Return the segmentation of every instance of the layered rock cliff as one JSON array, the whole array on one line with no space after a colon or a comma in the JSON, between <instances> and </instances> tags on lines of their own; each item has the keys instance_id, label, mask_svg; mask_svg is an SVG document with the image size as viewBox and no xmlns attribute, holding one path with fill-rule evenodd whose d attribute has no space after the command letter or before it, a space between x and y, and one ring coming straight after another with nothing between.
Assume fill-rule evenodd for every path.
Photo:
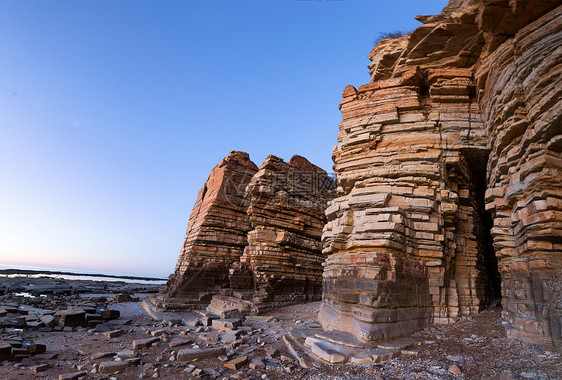
<instances>
[{"instance_id":1,"label":"layered rock cliff","mask_svg":"<svg viewBox=\"0 0 562 380\"><path fill-rule=\"evenodd\" d=\"M194 207L190 215L184 243L174 272L170 277L160 298L159 306L177 307L203 304L210 302L210 297L219 289L229 284L229 270L233 263L238 262L247 244L247 234L251 227L246 216L248 204L245 194L246 188L259 168L250 159L248 153L233 151L214 168L199 193Z\"/></svg>"},{"instance_id":2,"label":"layered rock cliff","mask_svg":"<svg viewBox=\"0 0 562 380\"><path fill-rule=\"evenodd\" d=\"M321 249L321 233L326 220L325 213L327 201L334 198L335 183L325 171L308 162L304 157L295 156L287 163L275 156L269 156L259 169L244 152L232 152L215 167L201 190L189 219L186 238L175 269L162 293L152 299L152 303L163 308L179 309L184 308L198 308L210 302L213 296L219 293L260 304L267 303L267 307L272 308L282 304L291 304L319 298L321 291L322 263L325 258ZM216 299L213 305L219 309L228 309L234 300Z\"/></svg>"},{"instance_id":3,"label":"layered rock cliff","mask_svg":"<svg viewBox=\"0 0 562 380\"><path fill-rule=\"evenodd\" d=\"M326 222L325 211L328 201L334 198L335 184L325 171L307 161L304 157L294 155L288 163L274 156L268 156L248 186L247 193L250 204L248 215L252 228L248 235L248 244L240 260L242 267L252 274L251 288L258 290L262 301L277 302L302 301L320 299L322 288L322 264L326 257L322 253L321 236L322 230Z\"/></svg>"},{"instance_id":4,"label":"layered rock cliff","mask_svg":"<svg viewBox=\"0 0 562 380\"><path fill-rule=\"evenodd\" d=\"M562 183L560 179L562 135L562 8L559 1L452 1L439 16L418 16L423 25L407 36L381 41L369 55L371 82L358 88L346 86L340 106L343 118L333 156L339 195L327 209L328 223L323 233L324 252L329 255L325 265L323 303L319 318L325 329L350 331L363 340L385 339L405 334L432 323L447 323L459 317L476 313L500 299L500 280L503 314L511 335L538 342L561 344L561 319Z\"/></svg>"}]
</instances>

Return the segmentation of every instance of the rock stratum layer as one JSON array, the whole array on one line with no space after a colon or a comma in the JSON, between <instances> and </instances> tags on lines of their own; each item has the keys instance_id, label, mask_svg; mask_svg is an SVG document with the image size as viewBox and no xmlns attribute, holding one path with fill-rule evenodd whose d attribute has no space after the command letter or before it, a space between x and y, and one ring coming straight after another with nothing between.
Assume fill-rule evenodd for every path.
<instances>
[{"instance_id":1,"label":"rock stratum layer","mask_svg":"<svg viewBox=\"0 0 562 380\"><path fill-rule=\"evenodd\" d=\"M416 17L424 24L409 35L381 41L369 54L371 82L358 88L346 86L340 106L343 118L333 156L339 194L326 211L328 219L323 238L326 261L323 278L323 304L318 318L325 329L344 330L366 341L402 336L432 323L448 323L461 316L472 315L502 299L503 313L510 336L557 345L561 344L562 194L561 168L562 134L562 1L457 1L450 2L441 15Z\"/></svg>"},{"instance_id":2,"label":"rock stratum layer","mask_svg":"<svg viewBox=\"0 0 562 380\"><path fill-rule=\"evenodd\" d=\"M295 156L287 163L274 156L268 156L248 186L247 193L249 201L248 216L252 229L248 234L248 244L240 260L241 271L252 275L253 281L246 282L246 288L255 288L265 301L292 301L294 296L303 297L299 301L320 299L322 288L322 265L326 257L322 253L321 234L326 221L325 212L328 201L334 198L335 184L325 171L310 163L303 157ZM231 282L233 288L243 288L242 284L236 286Z\"/></svg>"},{"instance_id":3,"label":"rock stratum layer","mask_svg":"<svg viewBox=\"0 0 562 380\"><path fill-rule=\"evenodd\" d=\"M211 297L219 293L225 296L214 299L212 305L219 309L239 308L245 305L235 300L246 300L272 308L284 304L291 304L319 298L322 288L322 264L325 258L322 252L321 238L323 226L326 222L325 211L328 201L334 198L335 183L325 171L308 162L304 157L295 156L287 163L275 156L268 156L260 169L251 161L248 154L243 152L232 152L213 169L206 183L200 191L188 223L187 234L175 271L170 277L163 292L151 301L158 306L172 309L197 308L211 301Z\"/></svg>"},{"instance_id":4,"label":"rock stratum layer","mask_svg":"<svg viewBox=\"0 0 562 380\"><path fill-rule=\"evenodd\" d=\"M247 244L247 234L251 227L247 218L248 203L245 194L246 188L259 168L250 159L247 153L233 151L214 168L199 193L194 207L190 215L184 243L174 272L170 277L162 294L168 306L173 308L181 304L188 306L208 303L217 290L229 284L229 269L241 256Z\"/></svg>"}]
</instances>

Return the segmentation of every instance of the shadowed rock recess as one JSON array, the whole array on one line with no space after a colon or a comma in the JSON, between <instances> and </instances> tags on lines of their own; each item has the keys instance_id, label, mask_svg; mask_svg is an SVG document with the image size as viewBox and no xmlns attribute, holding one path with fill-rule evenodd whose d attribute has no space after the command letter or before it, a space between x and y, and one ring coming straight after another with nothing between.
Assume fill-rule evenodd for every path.
<instances>
[{"instance_id":1,"label":"shadowed rock recess","mask_svg":"<svg viewBox=\"0 0 562 380\"><path fill-rule=\"evenodd\" d=\"M275 156L268 156L259 169L250 159L247 153L233 151L214 168L199 194L188 223L187 236L174 273L170 277L162 293L151 299L152 304L164 309L196 309L210 303L209 310L222 315L235 309L244 314L253 314L280 306L320 299L322 288L322 264L326 257L322 253L321 237L323 228L326 222L325 211L328 201L334 198L335 183L325 171L308 162L304 157L295 156L287 163Z\"/></svg>"},{"instance_id":2,"label":"shadowed rock recess","mask_svg":"<svg viewBox=\"0 0 562 380\"><path fill-rule=\"evenodd\" d=\"M340 106L343 119L333 155L338 194L326 210L328 221L322 238L327 259L323 277L323 303L318 317L325 330L341 330L366 341L402 336L433 323L450 323L460 317L477 313L501 299L509 336L539 343L561 345L562 195L561 169L562 165L562 10L561 1L458 1L451 1L441 15L416 17L423 25L407 36L383 40L369 53L371 82L358 88L346 86Z\"/></svg>"}]
</instances>

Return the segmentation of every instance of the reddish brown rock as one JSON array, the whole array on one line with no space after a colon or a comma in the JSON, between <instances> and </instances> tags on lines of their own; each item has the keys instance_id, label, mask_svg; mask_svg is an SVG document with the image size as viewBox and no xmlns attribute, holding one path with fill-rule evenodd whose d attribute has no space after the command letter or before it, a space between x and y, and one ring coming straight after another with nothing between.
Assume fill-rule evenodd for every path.
<instances>
[{"instance_id":1,"label":"reddish brown rock","mask_svg":"<svg viewBox=\"0 0 562 380\"><path fill-rule=\"evenodd\" d=\"M246 356L241 356L224 363L224 367L228 369L235 370L237 370L241 368L248 363L248 357Z\"/></svg>"},{"instance_id":2,"label":"reddish brown rock","mask_svg":"<svg viewBox=\"0 0 562 380\"><path fill-rule=\"evenodd\" d=\"M448 368L448 372L454 375L456 375L458 376L462 374L462 372L460 368L459 368L455 363Z\"/></svg>"},{"instance_id":3,"label":"reddish brown rock","mask_svg":"<svg viewBox=\"0 0 562 380\"><path fill-rule=\"evenodd\" d=\"M200 193L189 222L187 237L174 274L170 278L163 294L152 299L153 304L170 308L188 306L198 307L209 302L212 295L220 291L223 295L214 297L209 310L224 318L257 312L265 309L319 298L321 291L322 263L325 258L321 249L321 233L326 220L324 212L328 200L333 198L335 183L325 172L300 156L295 156L287 163L275 156L269 156L259 169L249 160L249 156L242 152L232 152L212 172Z\"/></svg>"},{"instance_id":4,"label":"reddish brown rock","mask_svg":"<svg viewBox=\"0 0 562 380\"><path fill-rule=\"evenodd\" d=\"M190 361L194 359L200 359L208 357L214 357L222 355L226 352L224 347L219 347L217 348L188 348L179 350L177 356L177 360L180 362L185 362Z\"/></svg>"},{"instance_id":5,"label":"reddish brown rock","mask_svg":"<svg viewBox=\"0 0 562 380\"><path fill-rule=\"evenodd\" d=\"M132 346L133 350L137 350L148 347L152 346L152 345L160 340L160 339L156 337L152 337L150 338L140 339L132 341Z\"/></svg>"},{"instance_id":6,"label":"reddish brown rock","mask_svg":"<svg viewBox=\"0 0 562 380\"><path fill-rule=\"evenodd\" d=\"M66 327L79 327L85 325L85 316L86 314L84 310L80 309L68 309L59 311L54 314L54 320L60 325Z\"/></svg>"},{"instance_id":7,"label":"reddish brown rock","mask_svg":"<svg viewBox=\"0 0 562 380\"><path fill-rule=\"evenodd\" d=\"M247 204L245 193L246 187L258 169L247 153L233 151L214 168L203 187L199 192L197 200L189 219L185 241L175 271L170 277L160 299L153 297L152 302L162 307L177 307L188 306L198 307L210 301L210 296L229 284L229 269L234 262L238 262L247 244L247 232L251 229L246 214Z\"/></svg>"},{"instance_id":8,"label":"reddish brown rock","mask_svg":"<svg viewBox=\"0 0 562 380\"><path fill-rule=\"evenodd\" d=\"M125 369L130 365L129 361L107 361L99 364L99 373L103 375L106 375L115 373L121 371Z\"/></svg>"},{"instance_id":9,"label":"reddish brown rock","mask_svg":"<svg viewBox=\"0 0 562 380\"><path fill-rule=\"evenodd\" d=\"M478 94L482 115L488 122L488 146L490 150L487 178L486 207L493 217L492 236L502 278L503 316L508 323L508 335L535 342L562 344L562 217L562 100L562 5L544 14L544 10L561 1L534 2L530 1L515 1L515 16L512 10L506 11L518 27L511 38L483 57L475 73ZM538 18L527 26L523 21Z\"/></svg>"},{"instance_id":10,"label":"reddish brown rock","mask_svg":"<svg viewBox=\"0 0 562 380\"><path fill-rule=\"evenodd\" d=\"M248 186L247 197L250 203L248 215L252 228L248 235L248 245L240 259L240 266L231 273L231 285L233 289L251 289L255 301L272 303L278 305L320 299L322 287L322 263L326 256L322 254L321 235L326 219L324 214L328 201L333 198L335 185L326 172L300 156L295 156L287 163L275 156L268 156ZM247 282L239 281L245 270Z\"/></svg>"},{"instance_id":11,"label":"reddish brown rock","mask_svg":"<svg viewBox=\"0 0 562 380\"><path fill-rule=\"evenodd\" d=\"M26 345L27 352L31 354L40 354L45 352L46 350L46 345L43 344L33 343L32 344Z\"/></svg>"},{"instance_id":12,"label":"reddish brown rock","mask_svg":"<svg viewBox=\"0 0 562 380\"><path fill-rule=\"evenodd\" d=\"M120 310L108 309L106 310L101 310L101 313L100 311L101 318L109 320L116 319L118 319L120 316Z\"/></svg>"},{"instance_id":13,"label":"reddish brown rock","mask_svg":"<svg viewBox=\"0 0 562 380\"><path fill-rule=\"evenodd\" d=\"M502 301L510 335L541 343L561 344L560 271L562 267L562 182L560 178L562 142L561 96L562 80L562 8L559 1L489 1L452 0L441 15L417 17L424 24L409 35L381 41L370 54L371 83L358 88L346 87L340 107L343 119L333 156L338 184L338 196L327 209L328 223L323 233L324 252L329 255L325 265L323 304L319 317L324 328L350 331L363 340L385 339L405 334L432 323L448 323L460 316L474 314L499 300L500 272Z\"/></svg>"}]
</instances>

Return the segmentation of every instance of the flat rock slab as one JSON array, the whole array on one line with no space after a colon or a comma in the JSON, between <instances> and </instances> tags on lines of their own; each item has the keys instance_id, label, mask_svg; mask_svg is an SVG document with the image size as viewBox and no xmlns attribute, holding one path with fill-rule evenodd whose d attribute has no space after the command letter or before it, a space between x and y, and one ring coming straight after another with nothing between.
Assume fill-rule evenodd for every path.
<instances>
[{"instance_id":1,"label":"flat rock slab","mask_svg":"<svg viewBox=\"0 0 562 380\"><path fill-rule=\"evenodd\" d=\"M192 339L187 338L183 338L179 337L181 338L175 338L170 341L169 344L170 347L175 347L184 345L189 344L193 342Z\"/></svg>"},{"instance_id":2,"label":"flat rock slab","mask_svg":"<svg viewBox=\"0 0 562 380\"><path fill-rule=\"evenodd\" d=\"M359 339L352 333L343 331L335 330L331 330L329 331L323 331L316 333L317 337L331 342L337 344L345 346L360 348L369 348L378 347L378 342L366 342Z\"/></svg>"},{"instance_id":3,"label":"flat rock slab","mask_svg":"<svg viewBox=\"0 0 562 380\"><path fill-rule=\"evenodd\" d=\"M372 356L369 352L365 351L360 351L351 357L351 362L357 364L373 364L374 360Z\"/></svg>"},{"instance_id":4,"label":"flat rock slab","mask_svg":"<svg viewBox=\"0 0 562 380\"><path fill-rule=\"evenodd\" d=\"M401 350L423 344L420 340L405 338L394 340L382 342L377 342L377 347L382 349L395 350Z\"/></svg>"},{"instance_id":5,"label":"flat rock slab","mask_svg":"<svg viewBox=\"0 0 562 380\"><path fill-rule=\"evenodd\" d=\"M19 307L18 309L18 305L4 305L3 308L7 313L18 313Z\"/></svg>"},{"instance_id":6,"label":"flat rock slab","mask_svg":"<svg viewBox=\"0 0 562 380\"><path fill-rule=\"evenodd\" d=\"M47 315L39 315L38 317L43 324L50 327L54 326L55 322L54 316L46 314Z\"/></svg>"},{"instance_id":7,"label":"flat rock slab","mask_svg":"<svg viewBox=\"0 0 562 380\"><path fill-rule=\"evenodd\" d=\"M152 337L152 338L141 339L139 340L135 340L132 342L133 350L136 350L148 347L155 343L159 341L160 339L156 337Z\"/></svg>"},{"instance_id":8,"label":"flat rock slab","mask_svg":"<svg viewBox=\"0 0 562 380\"><path fill-rule=\"evenodd\" d=\"M35 373L43 372L49 369L51 367L47 364L38 364L40 365L31 366L30 369Z\"/></svg>"},{"instance_id":9,"label":"flat rock slab","mask_svg":"<svg viewBox=\"0 0 562 380\"><path fill-rule=\"evenodd\" d=\"M238 339L241 333L241 331L234 330L229 332L228 332L220 337L220 340L224 343L228 344L233 342Z\"/></svg>"},{"instance_id":10,"label":"flat rock slab","mask_svg":"<svg viewBox=\"0 0 562 380\"><path fill-rule=\"evenodd\" d=\"M224 363L224 367L229 369L236 370L240 369L242 367L246 364L248 363L248 357L246 356L243 356L236 358Z\"/></svg>"},{"instance_id":11,"label":"flat rock slab","mask_svg":"<svg viewBox=\"0 0 562 380\"><path fill-rule=\"evenodd\" d=\"M206 309L209 312L217 315L223 318L239 318L242 314L246 315L255 314L255 309L252 302L247 300L242 300L240 298L222 295L214 295L209 305Z\"/></svg>"},{"instance_id":12,"label":"flat rock slab","mask_svg":"<svg viewBox=\"0 0 562 380\"><path fill-rule=\"evenodd\" d=\"M99 373L103 375L106 374L111 374L120 371L129 367L130 362L126 360L124 361L109 361L100 363L99 368Z\"/></svg>"},{"instance_id":13,"label":"flat rock slab","mask_svg":"<svg viewBox=\"0 0 562 380\"><path fill-rule=\"evenodd\" d=\"M294 339L300 344L303 345L307 337L314 336L319 333L324 332L320 325L314 322L309 322L294 328L290 330L289 335Z\"/></svg>"},{"instance_id":14,"label":"flat rock slab","mask_svg":"<svg viewBox=\"0 0 562 380\"><path fill-rule=\"evenodd\" d=\"M167 329L163 328L161 329L159 329L150 331L150 334L154 337L156 337L167 333Z\"/></svg>"},{"instance_id":15,"label":"flat rock slab","mask_svg":"<svg viewBox=\"0 0 562 380\"><path fill-rule=\"evenodd\" d=\"M147 298L142 301L138 307L135 305L138 303L131 303L114 305L113 307L121 311L123 315L131 315L129 316L137 315L137 309L141 309L149 315L152 319L164 322L169 322L175 320L195 320L198 318L196 314L192 312L186 311L176 312L178 311L168 311L160 309L151 303L148 298ZM126 310L132 308L136 310L130 312Z\"/></svg>"},{"instance_id":16,"label":"flat rock slab","mask_svg":"<svg viewBox=\"0 0 562 380\"><path fill-rule=\"evenodd\" d=\"M310 351L316 356L327 362L335 364L338 363L345 363L350 361L357 364L371 364L391 359L400 355L400 350L393 350L378 348L373 348L365 347L361 348L357 347L353 347L346 345L342 345L316 337L308 337L305 342L305 346L310 347Z\"/></svg>"},{"instance_id":17,"label":"flat rock slab","mask_svg":"<svg viewBox=\"0 0 562 380\"><path fill-rule=\"evenodd\" d=\"M85 325L85 316L86 314L84 310L78 309L68 309L59 311L54 314L54 320L59 324L65 327L79 327Z\"/></svg>"},{"instance_id":18,"label":"flat rock slab","mask_svg":"<svg viewBox=\"0 0 562 380\"><path fill-rule=\"evenodd\" d=\"M336 364L341 363L345 363L349 361L349 357L334 349L332 345L325 341L320 342L316 342L312 343L311 348L311 352L318 357L330 363Z\"/></svg>"},{"instance_id":19,"label":"flat rock slab","mask_svg":"<svg viewBox=\"0 0 562 380\"><path fill-rule=\"evenodd\" d=\"M194 359L198 359L208 357L219 356L225 354L226 350L222 347L217 348L198 348L200 349L191 348L183 349L178 351L177 358L178 361L183 362L189 361Z\"/></svg>"},{"instance_id":20,"label":"flat rock slab","mask_svg":"<svg viewBox=\"0 0 562 380\"><path fill-rule=\"evenodd\" d=\"M35 359L40 360L50 360L54 359L59 355L55 353L44 353L42 354L38 354L34 356Z\"/></svg>"},{"instance_id":21,"label":"flat rock slab","mask_svg":"<svg viewBox=\"0 0 562 380\"><path fill-rule=\"evenodd\" d=\"M20 362L20 366L24 366L29 367L37 365L38 364L34 361L28 358L25 358Z\"/></svg>"},{"instance_id":22,"label":"flat rock slab","mask_svg":"<svg viewBox=\"0 0 562 380\"><path fill-rule=\"evenodd\" d=\"M293 329L282 337L283 340L288 350L294 358L298 361L300 366L304 368L310 368L321 365L320 361L316 361L306 352L310 350L305 347L306 336L304 332L317 331L316 328L311 329L307 324ZM277 349L274 348L267 351L269 356L274 356Z\"/></svg>"},{"instance_id":23,"label":"flat rock slab","mask_svg":"<svg viewBox=\"0 0 562 380\"><path fill-rule=\"evenodd\" d=\"M182 324L185 326L192 327L198 327L203 325L203 323L198 319L194 320L182 320Z\"/></svg>"},{"instance_id":24,"label":"flat rock slab","mask_svg":"<svg viewBox=\"0 0 562 380\"><path fill-rule=\"evenodd\" d=\"M246 316L246 321L250 321L267 322L271 322L275 320L275 317L273 316L260 316L253 315L249 316Z\"/></svg>"},{"instance_id":25,"label":"flat rock slab","mask_svg":"<svg viewBox=\"0 0 562 380\"><path fill-rule=\"evenodd\" d=\"M124 350L117 353L116 356L123 360L128 359L136 358L138 355L138 353L137 352L133 350L127 349L128 350Z\"/></svg>"},{"instance_id":26,"label":"flat rock slab","mask_svg":"<svg viewBox=\"0 0 562 380\"><path fill-rule=\"evenodd\" d=\"M88 314L96 314L97 309L95 305L89 305L91 304L86 305L82 304L83 305L77 305L78 308L85 311Z\"/></svg>"},{"instance_id":27,"label":"flat rock slab","mask_svg":"<svg viewBox=\"0 0 562 380\"><path fill-rule=\"evenodd\" d=\"M112 357L116 355L116 353L114 352L99 352L101 353L96 353L92 355L91 354L91 359L94 360L102 359L103 358Z\"/></svg>"},{"instance_id":28,"label":"flat rock slab","mask_svg":"<svg viewBox=\"0 0 562 380\"><path fill-rule=\"evenodd\" d=\"M401 350L401 353L407 355L416 355L422 351L421 347L412 347L405 349Z\"/></svg>"},{"instance_id":29,"label":"flat rock slab","mask_svg":"<svg viewBox=\"0 0 562 380\"><path fill-rule=\"evenodd\" d=\"M282 338L289 352L297 360L304 355L304 346L299 344L293 337L286 333ZM267 351L267 355L273 357L278 352L277 348L272 348Z\"/></svg>"},{"instance_id":30,"label":"flat rock slab","mask_svg":"<svg viewBox=\"0 0 562 380\"><path fill-rule=\"evenodd\" d=\"M208 333L200 334L198 337L200 340L208 342L216 342L220 341L220 335L216 332L210 332L212 333Z\"/></svg>"}]
</instances>

